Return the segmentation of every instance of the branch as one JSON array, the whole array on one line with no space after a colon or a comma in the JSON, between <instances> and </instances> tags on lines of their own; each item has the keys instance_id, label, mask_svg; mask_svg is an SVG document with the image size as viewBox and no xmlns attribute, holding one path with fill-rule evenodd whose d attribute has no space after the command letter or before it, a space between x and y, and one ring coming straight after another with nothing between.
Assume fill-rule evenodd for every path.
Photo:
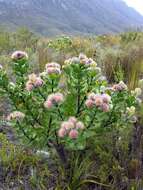
<instances>
[{"instance_id":1,"label":"branch","mask_svg":"<svg viewBox=\"0 0 143 190\"><path fill-rule=\"evenodd\" d=\"M63 122L64 119L60 110L58 105L56 106L57 108L57 110L60 117Z\"/></svg>"},{"instance_id":2,"label":"branch","mask_svg":"<svg viewBox=\"0 0 143 190\"><path fill-rule=\"evenodd\" d=\"M92 118L87 128L88 130L90 128L93 123L95 119L96 114L96 110L95 110Z\"/></svg>"},{"instance_id":3,"label":"branch","mask_svg":"<svg viewBox=\"0 0 143 190\"><path fill-rule=\"evenodd\" d=\"M49 121L47 133L47 138L49 136L50 128L51 130L52 120L52 116L50 116Z\"/></svg>"},{"instance_id":4,"label":"branch","mask_svg":"<svg viewBox=\"0 0 143 190\"><path fill-rule=\"evenodd\" d=\"M27 134L23 128L23 126L22 128L19 122L20 121L17 121L17 124L19 128L23 133L26 138L30 141L30 143L34 141L37 137L33 138L30 138L28 134Z\"/></svg>"}]
</instances>

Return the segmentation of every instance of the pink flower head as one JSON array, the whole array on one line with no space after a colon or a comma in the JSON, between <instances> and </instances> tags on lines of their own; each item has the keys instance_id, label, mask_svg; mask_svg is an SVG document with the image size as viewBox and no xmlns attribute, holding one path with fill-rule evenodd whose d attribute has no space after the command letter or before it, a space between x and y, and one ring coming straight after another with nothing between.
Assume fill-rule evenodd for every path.
<instances>
[{"instance_id":1,"label":"pink flower head","mask_svg":"<svg viewBox=\"0 0 143 190\"><path fill-rule=\"evenodd\" d=\"M98 108L98 106L102 106L103 102L102 97L97 97L95 100L95 104Z\"/></svg>"},{"instance_id":2,"label":"pink flower head","mask_svg":"<svg viewBox=\"0 0 143 190\"><path fill-rule=\"evenodd\" d=\"M11 56L12 60L17 61L23 59L28 60L28 54L26 52L20 51L15 51Z\"/></svg>"},{"instance_id":3,"label":"pink flower head","mask_svg":"<svg viewBox=\"0 0 143 190\"><path fill-rule=\"evenodd\" d=\"M100 109L105 112L108 112L110 109L109 102L110 104L111 98L108 94L99 94L91 93L88 97L88 98L85 103L88 108L93 108L91 107L96 106Z\"/></svg>"},{"instance_id":4,"label":"pink flower head","mask_svg":"<svg viewBox=\"0 0 143 190\"><path fill-rule=\"evenodd\" d=\"M35 82L34 85L35 87L39 87L43 85L44 81L39 77L37 77Z\"/></svg>"},{"instance_id":5,"label":"pink flower head","mask_svg":"<svg viewBox=\"0 0 143 190\"><path fill-rule=\"evenodd\" d=\"M112 97L107 94L102 94L101 96L104 103L108 103L106 104L110 103L111 99L111 98Z\"/></svg>"},{"instance_id":6,"label":"pink flower head","mask_svg":"<svg viewBox=\"0 0 143 190\"><path fill-rule=\"evenodd\" d=\"M101 107L102 111L105 112L109 112L110 110L110 108L108 104L104 103L103 103Z\"/></svg>"},{"instance_id":7,"label":"pink flower head","mask_svg":"<svg viewBox=\"0 0 143 190\"><path fill-rule=\"evenodd\" d=\"M116 91L120 91L127 90L127 85L122 81L120 81L120 83L113 86L113 90Z\"/></svg>"},{"instance_id":8,"label":"pink flower head","mask_svg":"<svg viewBox=\"0 0 143 190\"><path fill-rule=\"evenodd\" d=\"M85 104L88 108L92 108L94 105L94 101L90 99L86 100Z\"/></svg>"},{"instance_id":9,"label":"pink flower head","mask_svg":"<svg viewBox=\"0 0 143 190\"><path fill-rule=\"evenodd\" d=\"M59 93L55 93L54 97L54 101L57 103L60 103L64 101L64 99L63 94Z\"/></svg>"},{"instance_id":10,"label":"pink flower head","mask_svg":"<svg viewBox=\"0 0 143 190\"><path fill-rule=\"evenodd\" d=\"M88 96L88 99L92 99L90 100L95 101L96 98L101 96L99 96L99 95L94 93L90 93Z\"/></svg>"},{"instance_id":11,"label":"pink flower head","mask_svg":"<svg viewBox=\"0 0 143 190\"><path fill-rule=\"evenodd\" d=\"M72 124L76 124L77 120L75 117L70 117L68 120L68 121L74 123Z\"/></svg>"},{"instance_id":12,"label":"pink flower head","mask_svg":"<svg viewBox=\"0 0 143 190\"><path fill-rule=\"evenodd\" d=\"M62 122L61 125L59 132L60 132L60 136L64 136L67 135L72 139L76 139L78 136L79 132L77 131L82 130L85 128L83 123L79 121L74 117L70 117L67 121Z\"/></svg>"},{"instance_id":13,"label":"pink flower head","mask_svg":"<svg viewBox=\"0 0 143 190\"><path fill-rule=\"evenodd\" d=\"M72 129L69 133L69 137L72 139L76 139L78 136L78 131L76 129Z\"/></svg>"},{"instance_id":14,"label":"pink flower head","mask_svg":"<svg viewBox=\"0 0 143 190\"><path fill-rule=\"evenodd\" d=\"M14 120L23 120L25 116L25 114L21 112L17 111L13 111L15 112L10 113L8 117L7 118L9 121Z\"/></svg>"},{"instance_id":15,"label":"pink flower head","mask_svg":"<svg viewBox=\"0 0 143 190\"><path fill-rule=\"evenodd\" d=\"M62 128L66 129L67 130L73 129L74 128L74 124L72 122L66 121L64 122L62 122L61 127Z\"/></svg>"},{"instance_id":16,"label":"pink flower head","mask_svg":"<svg viewBox=\"0 0 143 190\"><path fill-rule=\"evenodd\" d=\"M64 128L66 130L70 130L71 128L71 126L70 126L68 121L64 121L63 123L62 121L61 128Z\"/></svg>"},{"instance_id":17,"label":"pink flower head","mask_svg":"<svg viewBox=\"0 0 143 190\"><path fill-rule=\"evenodd\" d=\"M61 74L61 68L60 64L56 63L52 62L54 63L50 63L46 64L46 73L50 75L53 74Z\"/></svg>"},{"instance_id":18,"label":"pink flower head","mask_svg":"<svg viewBox=\"0 0 143 190\"><path fill-rule=\"evenodd\" d=\"M113 90L116 91L122 91L122 87L120 85L116 84L117 85L113 85Z\"/></svg>"},{"instance_id":19,"label":"pink flower head","mask_svg":"<svg viewBox=\"0 0 143 190\"><path fill-rule=\"evenodd\" d=\"M82 60L88 59L87 58L87 56L85 54L81 53L79 55L79 59Z\"/></svg>"},{"instance_id":20,"label":"pink flower head","mask_svg":"<svg viewBox=\"0 0 143 190\"><path fill-rule=\"evenodd\" d=\"M122 81L121 80L119 84L122 89L123 90L127 90L127 85Z\"/></svg>"},{"instance_id":21,"label":"pink flower head","mask_svg":"<svg viewBox=\"0 0 143 190\"><path fill-rule=\"evenodd\" d=\"M38 87L42 86L44 82L41 78L36 76L37 75L33 73L28 76L29 79L27 83L26 84L26 90L31 91L34 87Z\"/></svg>"},{"instance_id":22,"label":"pink flower head","mask_svg":"<svg viewBox=\"0 0 143 190\"><path fill-rule=\"evenodd\" d=\"M90 58L87 60L87 64L89 64L89 65L93 63L94 62L92 58Z\"/></svg>"},{"instance_id":23,"label":"pink flower head","mask_svg":"<svg viewBox=\"0 0 143 190\"><path fill-rule=\"evenodd\" d=\"M88 57L84 54L81 53L79 56L79 60L81 64L85 65L89 65L89 64L88 60L89 61Z\"/></svg>"},{"instance_id":24,"label":"pink flower head","mask_svg":"<svg viewBox=\"0 0 143 190\"><path fill-rule=\"evenodd\" d=\"M29 81L26 83L26 90L28 91L32 91L34 87L32 83Z\"/></svg>"},{"instance_id":25,"label":"pink flower head","mask_svg":"<svg viewBox=\"0 0 143 190\"><path fill-rule=\"evenodd\" d=\"M36 74L34 73L30 74L28 77L30 82L34 84L36 82L37 78Z\"/></svg>"},{"instance_id":26,"label":"pink flower head","mask_svg":"<svg viewBox=\"0 0 143 190\"><path fill-rule=\"evenodd\" d=\"M48 109L52 108L55 104L59 104L63 102L64 101L64 97L63 94L59 93L54 93L56 94L50 94L44 104L45 108L49 108Z\"/></svg>"},{"instance_id":27,"label":"pink flower head","mask_svg":"<svg viewBox=\"0 0 143 190\"><path fill-rule=\"evenodd\" d=\"M61 68L60 64L54 62L46 64L46 69L51 68L59 68L60 69Z\"/></svg>"},{"instance_id":28,"label":"pink flower head","mask_svg":"<svg viewBox=\"0 0 143 190\"><path fill-rule=\"evenodd\" d=\"M46 69L47 74L50 74L48 75L52 74L56 74L60 75L61 74L61 70L58 68L52 67L50 67Z\"/></svg>"},{"instance_id":29,"label":"pink flower head","mask_svg":"<svg viewBox=\"0 0 143 190\"><path fill-rule=\"evenodd\" d=\"M63 102L64 101L64 97L62 93L57 93L49 95L48 100L49 100L53 103L57 103L58 104Z\"/></svg>"},{"instance_id":30,"label":"pink flower head","mask_svg":"<svg viewBox=\"0 0 143 190\"><path fill-rule=\"evenodd\" d=\"M81 58L80 63L84 65L89 65L88 62L88 58L84 59L82 59Z\"/></svg>"},{"instance_id":31,"label":"pink flower head","mask_svg":"<svg viewBox=\"0 0 143 190\"><path fill-rule=\"evenodd\" d=\"M79 121L79 122L76 123L76 129L84 129L85 127L83 123Z\"/></svg>"},{"instance_id":32,"label":"pink flower head","mask_svg":"<svg viewBox=\"0 0 143 190\"><path fill-rule=\"evenodd\" d=\"M92 58L89 58L87 62L87 63L92 69L96 68L97 64Z\"/></svg>"},{"instance_id":33,"label":"pink flower head","mask_svg":"<svg viewBox=\"0 0 143 190\"><path fill-rule=\"evenodd\" d=\"M44 102L44 107L48 109L51 109L53 107L53 103L49 100L48 100Z\"/></svg>"},{"instance_id":34,"label":"pink flower head","mask_svg":"<svg viewBox=\"0 0 143 190\"><path fill-rule=\"evenodd\" d=\"M61 138L63 138L66 134L66 130L64 128L60 128L58 132L58 136Z\"/></svg>"}]
</instances>

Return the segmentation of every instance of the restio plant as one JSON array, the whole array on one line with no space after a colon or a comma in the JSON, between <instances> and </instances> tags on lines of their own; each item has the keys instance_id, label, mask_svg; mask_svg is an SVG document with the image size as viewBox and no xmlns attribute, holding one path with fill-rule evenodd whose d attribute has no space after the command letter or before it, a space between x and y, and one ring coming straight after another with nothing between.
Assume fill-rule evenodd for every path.
<instances>
[{"instance_id":1,"label":"restio plant","mask_svg":"<svg viewBox=\"0 0 143 190\"><path fill-rule=\"evenodd\" d=\"M23 189L27 189L27 184L29 184L29 188L34 189L32 188L39 189L46 189L43 184L47 185L44 182L45 178L50 178L50 176L47 163L45 162L47 161L43 162L42 163L40 155L36 154L29 149L27 149L23 146L15 145L7 139L6 135L2 133L0 133L0 142L1 146L0 153L0 159L1 171L2 171L0 175L3 182L3 184L1 184L1 188L4 189L16 189L14 188ZM26 178L26 183L25 181Z\"/></svg>"},{"instance_id":2,"label":"restio plant","mask_svg":"<svg viewBox=\"0 0 143 190\"><path fill-rule=\"evenodd\" d=\"M21 51L17 51L12 54L12 63L11 63L15 80L11 83L5 70L0 66L0 93L3 95L8 97L12 106L12 112L7 117L8 122L14 127L20 138L37 148L43 149L47 148L50 153L51 157L56 158L61 163L60 167L63 168L67 182L66 188L77 189L85 183L96 183L94 180L90 181L85 181L78 183L79 179L83 176L83 171L73 178L74 172L68 172L75 163L82 165L85 155L92 155L93 148L99 147L100 143L102 146L102 138L109 132L114 131L116 141L120 141L124 130L137 121L135 114L137 106L139 102L140 89L130 92L125 84L122 80L117 84L111 86L103 75L100 68L99 68L94 60L81 53L78 57L74 57L66 60L62 67L57 63L50 63L46 64L45 69L42 73L28 73L30 72L27 53ZM75 183L73 183L73 179L76 179ZM99 136L101 141L98 142Z\"/></svg>"}]
</instances>

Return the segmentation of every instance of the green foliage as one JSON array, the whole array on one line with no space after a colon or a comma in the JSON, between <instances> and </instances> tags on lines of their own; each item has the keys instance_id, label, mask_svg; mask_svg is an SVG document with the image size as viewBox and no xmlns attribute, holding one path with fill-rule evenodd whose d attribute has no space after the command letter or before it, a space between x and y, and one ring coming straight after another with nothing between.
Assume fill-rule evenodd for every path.
<instances>
[{"instance_id":1,"label":"green foliage","mask_svg":"<svg viewBox=\"0 0 143 190\"><path fill-rule=\"evenodd\" d=\"M49 42L48 46L51 48L53 48L57 51L64 51L68 49L66 48L70 48L72 45L72 41L69 37L65 36L63 36L61 37L56 39Z\"/></svg>"},{"instance_id":2,"label":"green foliage","mask_svg":"<svg viewBox=\"0 0 143 190\"><path fill-rule=\"evenodd\" d=\"M124 44L132 42L139 41L143 36L142 32L128 32L126 33L122 33L121 36L121 40Z\"/></svg>"},{"instance_id":3,"label":"green foliage","mask_svg":"<svg viewBox=\"0 0 143 190\"><path fill-rule=\"evenodd\" d=\"M16 31L17 32L13 34L13 40L15 40L15 42L14 42L17 49L20 49L25 50L26 48L30 48L34 49L36 48L37 40L38 40L37 36L26 28L20 28Z\"/></svg>"},{"instance_id":4,"label":"green foliage","mask_svg":"<svg viewBox=\"0 0 143 190\"><path fill-rule=\"evenodd\" d=\"M3 30L0 30L0 51L3 52L1 51L6 51L6 52L10 49L8 48L12 48L10 38L10 34L7 32Z\"/></svg>"},{"instance_id":5,"label":"green foliage","mask_svg":"<svg viewBox=\"0 0 143 190\"><path fill-rule=\"evenodd\" d=\"M20 28L15 32L9 32L1 28L0 29L0 47L1 55L6 54L12 51L12 50L19 49L25 50L26 49L32 49L34 51L36 50L38 39L38 37L33 33L26 28Z\"/></svg>"}]
</instances>

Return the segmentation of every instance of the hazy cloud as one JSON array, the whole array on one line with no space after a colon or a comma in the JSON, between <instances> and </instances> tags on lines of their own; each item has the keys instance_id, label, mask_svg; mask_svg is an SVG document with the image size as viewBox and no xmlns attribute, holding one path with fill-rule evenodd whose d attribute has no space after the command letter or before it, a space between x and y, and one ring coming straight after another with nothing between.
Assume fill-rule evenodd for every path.
<instances>
[{"instance_id":1,"label":"hazy cloud","mask_svg":"<svg viewBox=\"0 0 143 190\"><path fill-rule=\"evenodd\" d=\"M143 0L124 0L128 5L129 6L134 8L143 15Z\"/></svg>"}]
</instances>

